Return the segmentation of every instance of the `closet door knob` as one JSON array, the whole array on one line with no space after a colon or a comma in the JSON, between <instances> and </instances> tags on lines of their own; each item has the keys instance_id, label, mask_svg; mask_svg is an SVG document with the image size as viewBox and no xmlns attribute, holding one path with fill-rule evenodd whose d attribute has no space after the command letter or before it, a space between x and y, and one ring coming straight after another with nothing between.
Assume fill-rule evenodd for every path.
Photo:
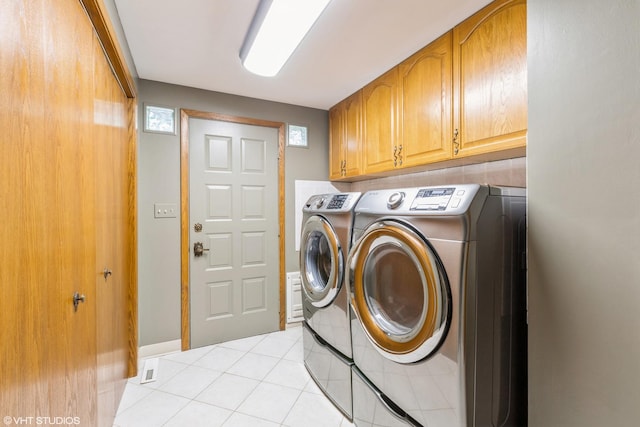
<instances>
[{"instance_id":1,"label":"closet door knob","mask_svg":"<svg viewBox=\"0 0 640 427\"><path fill-rule=\"evenodd\" d=\"M79 303L82 302L84 303L86 298L85 296L80 294L77 292L75 292L73 296L74 313L75 312L77 312Z\"/></svg>"}]
</instances>

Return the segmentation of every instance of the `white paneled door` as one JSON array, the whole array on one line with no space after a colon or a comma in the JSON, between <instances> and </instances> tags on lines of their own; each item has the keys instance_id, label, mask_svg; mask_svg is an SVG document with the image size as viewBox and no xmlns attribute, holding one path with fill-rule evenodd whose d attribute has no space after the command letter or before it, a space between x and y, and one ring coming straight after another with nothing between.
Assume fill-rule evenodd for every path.
<instances>
[{"instance_id":1,"label":"white paneled door","mask_svg":"<svg viewBox=\"0 0 640 427\"><path fill-rule=\"evenodd\" d=\"M191 344L192 348L279 330L279 317L278 162L278 129L237 123L191 118L189 124L190 187L189 194L190 216L190 282Z\"/></svg>"}]
</instances>

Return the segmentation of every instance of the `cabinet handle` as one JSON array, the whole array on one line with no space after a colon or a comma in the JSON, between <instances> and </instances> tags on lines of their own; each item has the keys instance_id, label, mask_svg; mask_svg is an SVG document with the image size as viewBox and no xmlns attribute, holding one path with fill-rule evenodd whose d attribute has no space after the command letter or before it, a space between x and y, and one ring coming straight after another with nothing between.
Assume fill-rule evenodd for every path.
<instances>
[{"instance_id":1,"label":"cabinet handle","mask_svg":"<svg viewBox=\"0 0 640 427\"><path fill-rule=\"evenodd\" d=\"M457 155L459 152L459 144L458 140L459 132L457 128L454 131L453 137L454 155Z\"/></svg>"},{"instance_id":2,"label":"cabinet handle","mask_svg":"<svg viewBox=\"0 0 640 427\"><path fill-rule=\"evenodd\" d=\"M403 162L403 158L402 153L403 146L401 145L399 145L398 154L399 162L399 166L402 166Z\"/></svg>"},{"instance_id":3,"label":"cabinet handle","mask_svg":"<svg viewBox=\"0 0 640 427\"><path fill-rule=\"evenodd\" d=\"M346 176L346 160L342 160L341 163L341 176Z\"/></svg>"},{"instance_id":4,"label":"cabinet handle","mask_svg":"<svg viewBox=\"0 0 640 427\"><path fill-rule=\"evenodd\" d=\"M394 146L393 149L393 153L394 163L393 161L394 167L397 167L397 162L398 158L397 153L397 146Z\"/></svg>"}]
</instances>

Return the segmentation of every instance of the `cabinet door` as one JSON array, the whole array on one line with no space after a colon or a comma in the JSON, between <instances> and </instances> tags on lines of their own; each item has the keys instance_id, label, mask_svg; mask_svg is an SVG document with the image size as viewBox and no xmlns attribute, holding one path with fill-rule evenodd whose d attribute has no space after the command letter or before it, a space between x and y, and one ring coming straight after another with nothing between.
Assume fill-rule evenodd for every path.
<instances>
[{"instance_id":1,"label":"cabinet door","mask_svg":"<svg viewBox=\"0 0 640 427\"><path fill-rule=\"evenodd\" d=\"M404 167L422 165L451 158L452 125L452 35L451 30L401 63L399 67L400 72L401 138L400 149Z\"/></svg>"},{"instance_id":2,"label":"cabinet door","mask_svg":"<svg viewBox=\"0 0 640 427\"><path fill-rule=\"evenodd\" d=\"M343 174L344 158L345 135L344 106L344 101L330 108L329 115L330 142L329 149L329 180L337 180L341 178Z\"/></svg>"},{"instance_id":3,"label":"cabinet door","mask_svg":"<svg viewBox=\"0 0 640 427\"><path fill-rule=\"evenodd\" d=\"M454 28L454 138L453 151L454 157L473 155L514 148L522 147L526 144L527 113L526 0L496 0Z\"/></svg>"},{"instance_id":4,"label":"cabinet door","mask_svg":"<svg viewBox=\"0 0 640 427\"><path fill-rule=\"evenodd\" d=\"M343 177L352 177L361 174L361 137L362 133L361 128L361 108L362 110L361 96L362 92L358 91L344 101L345 138L344 143L344 156L345 164Z\"/></svg>"},{"instance_id":5,"label":"cabinet door","mask_svg":"<svg viewBox=\"0 0 640 427\"><path fill-rule=\"evenodd\" d=\"M394 68L367 85L363 90L363 140L365 144L364 151L364 173L373 173L387 171L402 165L396 136L398 72L398 67Z\"/></svg>"}]
</instances>

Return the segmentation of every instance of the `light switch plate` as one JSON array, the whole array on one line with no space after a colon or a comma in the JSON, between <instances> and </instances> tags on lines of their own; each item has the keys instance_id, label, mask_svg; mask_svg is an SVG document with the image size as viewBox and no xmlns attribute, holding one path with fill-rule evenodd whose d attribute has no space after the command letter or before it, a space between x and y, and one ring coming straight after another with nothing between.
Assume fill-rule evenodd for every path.
<instances>
[{"instance_id":1,"label":"light switch plate","mask_svg":"<svg viewBox=\"0 0 640 427\"><path fill-rule=\"evenodd\" d=\"M177 204L173 203L154 203L154 218L173 218L177 217Z\"/></svg>"}]
</instances>

